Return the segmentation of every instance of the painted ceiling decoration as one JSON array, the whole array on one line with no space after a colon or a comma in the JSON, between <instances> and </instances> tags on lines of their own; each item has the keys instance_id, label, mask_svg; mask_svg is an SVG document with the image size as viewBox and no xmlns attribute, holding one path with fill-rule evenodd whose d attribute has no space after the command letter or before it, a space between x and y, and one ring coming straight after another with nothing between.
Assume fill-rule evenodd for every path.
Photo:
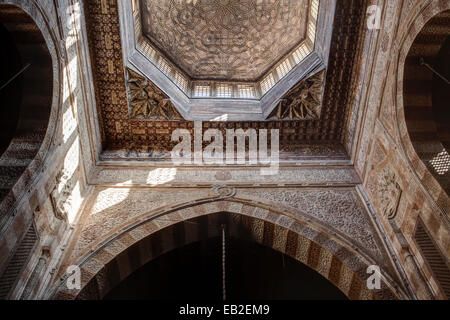
<instances>
[{"instance_id":1,"label":"painted ceiling decoration","mask_svg":"<svg viewBox=\"0 0 450 320\"><path fill-rule=\"evenodd\" d=\"M323 92L324 87L325 71L322 71L299 83L284 96L280 101L277 107L273 111L268 118L270 120L310 120L319 118L322 104Z\"/></svg>"},{"instance_id":2,"label":"painted ceiling decoration","mask_svg":"<svg viewBox=\"0 0 450 320\"><path fill-rule=\"evenodd\" d=\"M263 1L249 0L202 0L190 1L168 0L141 0L142 30L145 36L173 62L193 79L249 81L256 81L285 55L301 42L306 37L309 0L267 0Z\"/></svg>"},{"instance_id":3,"label":"painted ceiling decoration","mask_svg":"<svg viewBox=\"0 0 450 320\"><path fill-rule=\"evenodd\" d=\"M332 0L196 0L189 1L175 0L132 0L119 3L120 26L125 65L138 70L170 98L174 106L187 120L210 121L226 115L227 121L264 121L269 113L276 107L280 98L296 83L304 79L314 70L327 67L336 2ZM240 100L241 110L235 110L235 100Z\"/></svg>"},{"instance_id":4,"label":"painted ceiling decoration","mask_svg":"<svg viewBox=\"0 0 450 320\"><path fill-rule=\"evenodd\" d=\"M173 98L161 83L149 77L142 69L125 58L121 32L120 6L130 2L113 1L109 3L109 10L105 13L100 1L88 1L86 5L87 22L94 78L96 85L96 98L104 150L101 157L105 159L127 158L127 149L131 144L145 156L165 159L166 155L156 152L172 150L171 132L178 128L193 131L193 121L175 105ZM323 75L324 79L323 96L320 109L315 109L317 116L306 116L307 120L300 120L295 117L282 117L282 121L269 118L272 111L268 111L261 120L219 120L203 122L204 130L216 128L222 131L229 129L280 129L280 155L295 159L308 159L318 156L325 156L335 159L347 159L343 143L335 143L341 139L350 115L348 102L356 75L355 71L360 52L359 47L362 27L364 23L364 6L355 2L338 1L333 15L335 22L332 36L328 66ZM295 101L294 92L287 90L275 101L278 108L280 99L284 98L282 106ZM185 118L175 121L169 119L178 119L178 113L163 112L164 116L156 120L155 115L161 115L161 107L165 108L172 105L177 107L178 112ZM155 101L142 103L144 109L132 108L140 104L135 101L141 101L140 94L151 96L157 92ZM135 82L130 83L127 69L139 70L139 76ZM235 101L231 107L235 109L240 108L240 104ZM134 87L136 91L130 97L130 86ZM152 81L150 87L146 87L147 79ZM298 84L302 79L294 82L290 79L290 83ZM206 102L204 106L208 107L214 103ZM187 98L185 106L190 106ZM169 97L171 104L166 101ZM313 99L310 95L307 100ZM224 105L223 110L229 107Z\"/></svg>"},{"instance_id":5,"label":"painted ceiling decoration","mask_svg":"<svg viewBox=\"0 0 450 320\"><path fill-rule=\"evenodd\" d=\"M184 120L180 114L172 104L169 98L149 80L131 69L127 69L127 85L131 119L162 120Z\"/></svg>"}]
</instances>

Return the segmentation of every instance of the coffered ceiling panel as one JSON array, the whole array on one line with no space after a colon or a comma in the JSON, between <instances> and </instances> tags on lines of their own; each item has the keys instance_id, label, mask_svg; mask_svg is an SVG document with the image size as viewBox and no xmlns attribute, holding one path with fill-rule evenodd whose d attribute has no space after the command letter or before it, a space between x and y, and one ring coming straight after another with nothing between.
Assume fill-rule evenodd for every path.
<instances>
[{"instance_id":1,"label":"coffered ceiling panel","mask_svg":"<svg viewBox=\"0 0 450 320\"><path fill-rule=\"evenodd\" d=\"M142 20L142 27L144 35L180 68L192 78L199 79L236 80L255 81L262 76L265 72L305 38L307 27L309 0L190 0L141 0Z\"/></svg>"}]
</instances>

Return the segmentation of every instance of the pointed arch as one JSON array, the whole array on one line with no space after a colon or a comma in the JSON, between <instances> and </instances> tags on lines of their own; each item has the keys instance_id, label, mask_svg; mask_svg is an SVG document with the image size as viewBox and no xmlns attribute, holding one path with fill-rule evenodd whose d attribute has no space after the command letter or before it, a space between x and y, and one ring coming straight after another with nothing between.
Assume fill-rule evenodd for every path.
<instances>
[{"instance_id":1,"label":"pointed arch","mask_svg":"<svg viewBox=\"0 0 450 320\"><path fill-rule=\"evenodd\" d=\"M50 296L54 299L100 299L115 286L140 267L162 254L184 245L198 241L205 232L208 237L216 236L215 231L202 229L197 222L202 221L207 224L216 224L225 221L231 226L231 233L238 236L245 234L254 241L286 254L321 274L351 299L394 299L398 298L387 280L382 276L382 289L374 291L368 290L366 285L367 267L372 264L356 250L346 245L338 239L306 223L297 220L286 214L274 214L255 205L232 199L222 199L187 204L143 219L102 243L78 261L81 271L81 288L77 290L69 290L65 285L66 277L62 277L59 284L51 291Z\"/></svg>"}]
</instances>

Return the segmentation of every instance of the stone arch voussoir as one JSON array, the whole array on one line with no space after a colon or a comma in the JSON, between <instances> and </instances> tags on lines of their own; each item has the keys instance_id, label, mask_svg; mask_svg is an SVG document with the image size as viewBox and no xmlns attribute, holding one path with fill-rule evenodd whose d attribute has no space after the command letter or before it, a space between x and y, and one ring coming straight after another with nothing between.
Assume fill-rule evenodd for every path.
<instances>
[{"instance_id":1,"label":"stone arch voussoir","mask_svg":"<svg viewBox=\"0 0 450 320\"><path fill-rule=\"evenodd\" d=\"M288 255L318 272L332 283L351 299L393 299L397 298L389 286L382 280L382 289L373 291L367 289L366 283L368 262L355 251L329 235L286 215L275 214L269 210L254 205L233 200L220 200L186 206L163 214L147 218L126 231L121 233L78 262L81 269L81 288L77 290L69 290L65 285L66 277L61 278L52 295L53 299L100 299L111 289L135 270L157 256L176 248L199 240L194 233L192 225L187 221L200 218L214 219L226 215L236 224L245 226L257 242L272 248Z\"/></svg>"}]
</instances>

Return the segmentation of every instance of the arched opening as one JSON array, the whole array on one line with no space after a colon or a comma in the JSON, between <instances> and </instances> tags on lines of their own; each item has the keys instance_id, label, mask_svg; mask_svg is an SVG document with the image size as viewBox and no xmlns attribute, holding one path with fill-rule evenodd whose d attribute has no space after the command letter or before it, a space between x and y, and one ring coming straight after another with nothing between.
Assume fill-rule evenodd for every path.
<instances>
[{"instance_id":1,"label":"arched opening","mask_svg":"<svg viewBox=\"0 0 450 320\"><path fill-rule=\"evenodd\" d=\"M68 289L63 282L52 289L50 295L55 299L69 299L92 300L125 297L126 292L121 290L140 290L144 296L150 298L157 294L164 297L162 283L154 287L134 288L132 284L155 276L160 282L174 275L168 270L173 267L179 272L189 273L194 268L209 270L202 273L192 273L183 280L190 282L197 275L208 275L211 279L202 277L202 281L213 281L203 289L216 294L222 289L222 273L221 247L224 229L226 243L231 246L225 250L226 269L225 278L232 299L257 297L263 299L335 299L397 299L383 278L380 290L369 290L366 285L367 267L373 263L367 261L356 252L343 246L325 234L315 231L308 226L284 216L281 223L237 212L214 212L203 211L203 214L191 216L181 220L177 212L162 215L143 222L101 245L98 250L92 250L78 261L66 262L72 265L79 265L81 269L81 288L74 290ZM175 281L167 287L173 290L180 284ZM175 261L186 256L193 253L187 261ZM202 297L201 284L196 284L199 288L198 297ZM234 289L247 296L239 296ZM242 283L243 278L247 279L247 284ZM202 205L192 210L201 210ZM259 262L258 268L252 267ZM257 269L262 271L255 274Z\"/></svg>"},{"instance_id":2,"label":"arched opening","mask_svg":"<svg viewBox=\"0 0 450 320\"><path fill-rule=\"evenodd\" d=\"M2 45L0 51L2 64L0 80L0 180L0 201L4 201L8 196L10 204L16 197L10 192L22 176L24 186L32 176L24 173L38 153L46 133L50 115L53 95L53 74L52 59L41 31L32 18L20 8L12 5L0 4L0 36ZM4 204L2 210L6 208Z\"/></svg>"},{"instance_id":3,"label":"arched opening","mask_svg":"<svg viewBox=\"0 0 450 320\"><path fill-rule=\"evenodd\" d=\"M441 48L441 49L436 57L435 62L436 69L442 77L449 81L448 83L437 74L433 74L433 91L432 96L433 102L433 109L437 123L437 129L438 137L447 151L450 149L450 113L449 109L450 95L450 31L444 43ZM446 23L450 23L450 10L448 14L449 18Z\"/></svg>"},{"instance_id":4,"label":"arched opening","mask_svg":"<svg viewBox=\"0 0 450 320\"><path fill-rule=\"evenodd\" d=\"M309 300L313 299L330 300L347 300L346 296L336 287L317 272L285 254L247 239L232 237L226 239L225 261L222 254L222 237L215 237L202 240L171 251L148 263L134 272L106 295L104 299L110 300L143 299L168 300L173 299L186 300L190 299L219 301L223 299L223 289L227 300L243 300L247 299L258 300L275 300L279 299L288 300ZM223 285L223 273L225 269L225 288Z\"/></svg>"},{"instance_id":5,"label":"arched opening","mask_svg":"<svg viewBox=\"0 0 450 320\"><path fill-rule=\"evenodd\" d=\"M450 157L449 153L450 137L450 111L449 107L450 79L450 9L432 18L423 28L413 42L405 62L404 77L404 104L405 118L410 138L416 152L431 174L439 183L448 195L450 194Z\"/></svg>"}]
</instances>

